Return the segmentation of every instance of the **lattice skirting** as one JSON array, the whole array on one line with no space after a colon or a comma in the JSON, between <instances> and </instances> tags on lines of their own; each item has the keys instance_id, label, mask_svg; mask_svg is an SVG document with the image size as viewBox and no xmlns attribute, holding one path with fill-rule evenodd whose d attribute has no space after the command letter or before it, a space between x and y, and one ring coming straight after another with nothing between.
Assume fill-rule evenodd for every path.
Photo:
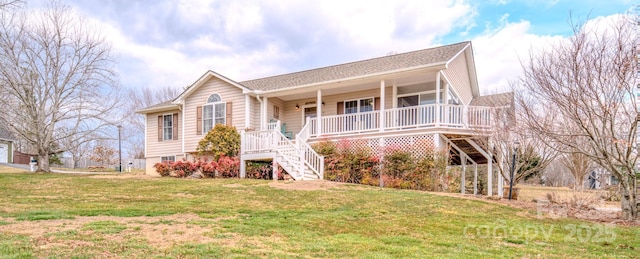
<instances>
[{"instance_id":1,"label":"lattice skirting","mask_svg":"<svg viewBox=\"0 0 640 259\"><path fill-rule=\"evenodd\" d=\"M405 136L377 138L363 139L351 139L338 141L338 143L341 147L353 150L362 149L366 149L374 152L378 152L393 149L400 149L409 151L413 154L415 158L424 158L428 155L433 153L435 146L433 133L428 135L423 135ZM384 141L381 146L380 140Z\"/></svg>"}]
</instances>

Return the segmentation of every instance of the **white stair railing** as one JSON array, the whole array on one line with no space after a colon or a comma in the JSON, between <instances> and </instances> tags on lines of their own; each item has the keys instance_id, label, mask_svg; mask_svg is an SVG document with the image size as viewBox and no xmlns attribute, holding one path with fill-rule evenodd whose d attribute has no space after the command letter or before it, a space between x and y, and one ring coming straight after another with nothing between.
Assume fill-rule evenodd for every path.
<instances>
[{"instance_id":1,"label":"white stair railing","mask_svg":"<svg viewBox=\"0 0 640 259\"><path fill-rule=\"evenodd\" d=\"M287 162L287 166L280 165L284 167L295 180L299 180L303 179L304 175L304 166L302 162L302 158L298 155L302 152L285 136L282 133L279 129L275 129L271 131L272 133L275 149L282 159L283 159Z\"/></svg>"},{"instance_id":2,"label":"white stair railing","mask_svg":"<svg viewBox=\"0 0 640 259\"><path fill-rule=\"evenodd\" d=\"M318 175L320 179L324 179L323 172L324 174L324 156L319 155L307 142L309 138L310 134L310 122L309 119L302 129L296 136L296 141L300 154L303 159L302 161L317 175Z\"/></svg>"}]
</instances>

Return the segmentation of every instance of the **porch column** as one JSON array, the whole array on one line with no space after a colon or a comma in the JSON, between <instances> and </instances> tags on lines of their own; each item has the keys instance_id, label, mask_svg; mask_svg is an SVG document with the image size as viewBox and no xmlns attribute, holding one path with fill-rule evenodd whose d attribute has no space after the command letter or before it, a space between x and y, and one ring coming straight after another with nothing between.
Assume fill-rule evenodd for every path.
<instances>
[{"instance_id":1,"label":"porch column","mask_svg":"<svg viewBox=\"0 0 640 259\"><path fill-rule=\"evenodd\" d=\"M397 101L397 85L394 83L392 87L392 107L390 108L398 108Z\"/></svg>"},{"instance_id":2,"label":"porch column","mask_svg":"<svg viewBox=\"0 0 640 259\"><path fill-rule=\"evenodd\" d=\"M473 191L474 195L477 195L478 191L478 170L477 172L478 165L476 162L474 165L474 178L473 183L474 189Z\"/></svg>"},{"instance_id":3,"label":"porch column","mask_svg":"<svg viewBox=\"0 0 640 259\"><path fill-rule=\"evenodd\" d=\"M487 176L488 180L487 183L488 193L487 191L488 196L492 196L493 195L492 188L492 180L493 176L492 175L493 171L492 166L492 161L491 157L492 157L491 153L489 151L489 156L487 166Z\"/></svg>"},{"instance_id":4,"label":"porch column","mask_svg":"<svg viewBox=\"0 0 640 259\"><path fill-rule=\"evenodd\" d=\"M435 123L436 127L438 127L440 123L440 101L441 81L441 71L438 71L436 75L436 97L435 116Z\"/></svg>"},{"instance_id":5,"label":"porch column","mask_svg":"<svg viewBox=\"0 0 640 259\"><path fill-rule=\"evenodd\" d=\"M443 114L443 121L447 123L452 123L455 121L450 121L449 112L449 110L447 106L449 97L448 96L449 89L449 85L445 80L444 84L443 95L443 100L440 100L444 103L443 104L441 109L444 109Z\"/></svg>"},{"instance_id":6,"label":"porch column","mask_svg":"<svg viewBox=\"0 0 640 259\"><path fill-rule=\"evenodd\" d=\"M245 143L246 145L245 134L245 130L241 130L240 133L240 139L241 137L240 146L240 178L245 178L246 176L246 160L244 160L244 154L243 156L244 147Z\"/></svg>"},{"instance_id":7,"label":"porch column","mask_svg":"<svg viewBox=\"0 0 640 259\"><path fill-rule=\"evenodd\" d=\"M262 129L266 130L267 129L268 119L267 121L268 114L267 116L268 106L268 97L264 96L266 97L263 97L262 110L262 118L261 116L262 122Z\"/></svg>"},{"instance_id":8,"label":"porch column","mask_svg":"<svg viewBox=\"0 0 640 259\"><path fill-rule=\"evenodd\" d=\"M503 196L502 195L504 191L503 187L504 183L504 180L501 172L500 174L499 172L498 176L497 191L499 196ZM500 165L504 165L504 157L500 155L499 160Z\"/></svg>"},{"instance_id":9,"label":"porch column","mask_svg":"<svg viewBox=\"0 0 640 259\"><path fill-rule=\"evenodd\" d=\"M322 112L322 91L323 90L319 89L317 91L317 98L316 105L317 113L316 118L317 132L317 136L320 136L322 132L321 133L322 126L322 122L321 118Z\"/></svg>"},{"instance_id":10,"label":"porch column","mask_svg":"<svg viewBox=\"0 0 640 259\"><path fill-rule=\"evenodd\" d=\"M278 181L278 163L275 157L272 161L272 175L273 181Z\"/></svg>"},{"instance_id":11,"label":"porch column","mask_svg":"<svg viewBox=\"0 0 640 259\"><path fill-rule=\"evenodd\" d=\"M251 115L251 102L249 94L245 94L245 129L251 128L250 113ZM184 126L184 123L183 124Z\"/></svg>"},{"instance_id":12,"label":"porch column","mask_svg":"<svg viewBox=\"0 0 640 259\"><path fill-rule=\"evenodd\" d=\"M385 118L385 81L381 79L380 84L380 108L379 113L380 111L379 118L379 131L382 132L385 130L386 123Z\"/></svg>"},{"instance_id":13,"label":"porch column","mask_svg":"<svg viewBox=\"0 0 640 259\"><path fill-rule=\"evenodd\" d=\"M465 191L465 187L466 181L465 183L466 177L466 162L467 164L466 158L466 154L462 153L461 154L461 163L462 167L461 178L461 194L465 194L466 190Z\"/></svg>"}]
</instances>

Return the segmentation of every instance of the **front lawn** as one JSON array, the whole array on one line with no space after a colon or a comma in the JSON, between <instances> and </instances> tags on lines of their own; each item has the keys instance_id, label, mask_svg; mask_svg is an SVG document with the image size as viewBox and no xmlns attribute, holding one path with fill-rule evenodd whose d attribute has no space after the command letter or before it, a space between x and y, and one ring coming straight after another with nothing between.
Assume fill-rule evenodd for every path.
<instances>
[{"instance_id":1,"label":"front lawn","mask_svg":"<svg viewBox=\"0 0 640 259\"><path fill-rule=\"evenodd\" d=\"M85 176L55 174L1 173L12 169L0 167L0 257L82 257L93 258L116 257L159 258L192 257L407 257L415 258L434 257L635 257L640 246L640 228L601 224L567 219L537 219L535 211L527 211L482 201L440 196L418 191L409 191L325 182L287 183L256 180L222 179L190 180L186 179L133 177L125 175Z\"/></svg>"}]
</instances>

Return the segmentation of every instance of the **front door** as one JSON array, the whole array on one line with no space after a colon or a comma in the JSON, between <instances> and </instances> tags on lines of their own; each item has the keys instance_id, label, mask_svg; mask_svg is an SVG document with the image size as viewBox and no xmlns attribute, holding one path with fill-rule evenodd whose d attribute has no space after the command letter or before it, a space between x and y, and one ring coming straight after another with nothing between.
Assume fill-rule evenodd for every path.
<instances>
[{"instance_id":1,"label":"front door","mask_svg":"<svg viewBox=\"0 0 640 259\"><path fill-rule=\"evenodd\" d=\"M307 121L307 118L313 118L317 117L317 107L315 106L311 107L306 107L304 108L304 112L303 125L306 125Z\"/></svg>"}]
</instances>

